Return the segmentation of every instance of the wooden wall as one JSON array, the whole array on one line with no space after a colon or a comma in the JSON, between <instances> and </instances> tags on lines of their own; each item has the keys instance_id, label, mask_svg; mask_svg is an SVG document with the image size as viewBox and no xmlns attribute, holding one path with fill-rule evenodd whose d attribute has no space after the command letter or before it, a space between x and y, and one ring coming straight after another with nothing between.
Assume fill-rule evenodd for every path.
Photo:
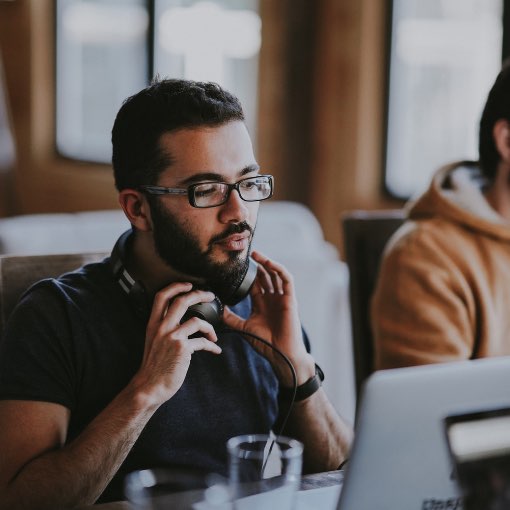
<instances>
[{"instance_id":1,"label":"wooden wall","mask_svg":"<svg viewBox=\"0 0 510 510\"><path fill-rule=\"evenodd\" d=\"M381 189L386 43L386 1L379 0L260 0L263 23L263 42L260 61L258 157L262 167L277 177L277 199L297 200L310 206L323 226L326 238L341 248L340 216L348 209L391 207L401 205L387 199ZM58 157L54 150L54 0L18 0L7 2L0 0L0 49L6 74L17 146L17 164L11 173L0 178L0 216L38 212L85 210L117 207L111 168L107 165L90 165Z\"/></svg>"},{"instance_id":2,"label":"wooden wall","mask_svg":"<svg viewBox=\"0 0 510 510\"><path fill-rule=\"evenodd\" d=\"M54 134L54 91L55 77L54 42L54 2L50 0L16 0L12 2L0 2L0 42L11 105L17 150L17 162L11 181L11 190L2 190L11 196L11 208L6 214L87 210L118 207L110 166L81 163L60 157L55 153Z\"/></svg>"}]
</instances>

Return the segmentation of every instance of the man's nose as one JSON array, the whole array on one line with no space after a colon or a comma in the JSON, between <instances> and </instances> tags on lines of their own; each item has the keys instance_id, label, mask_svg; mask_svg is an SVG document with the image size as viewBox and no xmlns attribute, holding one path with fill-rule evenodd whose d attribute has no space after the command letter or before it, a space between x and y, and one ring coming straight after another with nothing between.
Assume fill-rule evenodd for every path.
<instances>
[{"instance_id":1,"label":"man's nose","mask_svg":"<svg viewBox=\"0 0 510 510\"><path fill-rule=\"evenodd\" d=\"M245 221L248 216L248 212L247 203L241 198L237 189L231 189L227 200L220 208L219 217L221 222L226 223L235 223Z\"/></svg>"}]
</instances>

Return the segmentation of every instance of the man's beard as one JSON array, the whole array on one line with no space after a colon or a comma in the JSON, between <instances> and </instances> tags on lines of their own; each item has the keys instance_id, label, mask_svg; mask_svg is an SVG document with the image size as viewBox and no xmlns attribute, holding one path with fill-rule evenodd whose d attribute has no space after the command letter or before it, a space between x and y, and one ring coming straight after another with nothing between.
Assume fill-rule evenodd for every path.
<instances>
[{"instance_id":1,"label":"man's beard","mask_svg":"<svg viewBox=\"0 0 510 510\"><path fill-rule=\"evenodd\" d=\"M245 221L234 224L229 224L225 231L209 240L207 251L202 251L198 240L181 226L173 215L161 207L156 199L150 203L151 214L153 222L153 233L156 251L163 261L172 268L187 275L203 279L205 283L203 287L211 290L219 297L222 302L230 303L235 292L246 274L249 262L248 255L250 251L251 241L246 255L236 251L227 252L228 260L222 263L212 260L212 253L215 243L233 234L248 231L253 235L253 228Z\"/></svg>"}]
</instances>

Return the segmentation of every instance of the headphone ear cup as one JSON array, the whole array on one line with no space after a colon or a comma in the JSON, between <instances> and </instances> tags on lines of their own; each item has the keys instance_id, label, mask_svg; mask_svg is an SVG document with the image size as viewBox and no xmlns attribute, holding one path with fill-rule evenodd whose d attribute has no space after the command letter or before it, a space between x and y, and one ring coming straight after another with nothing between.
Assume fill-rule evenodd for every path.
<instances>
[{"instance_id":1,"label":"headphone ear cup","mask_svg":"<svg viewBox=\"0 0 510 510\"><path fill-rule=\"evenodd\" d=\"M247 296L250 290L254 283L258 270L258 264L249 256L246 272L241 282L230 298L226 304L229 305L235 305Z\"/></svg>"},{"instance_id":2,"label":"headphone ear cup","mask_svg":"<svg viewBox=\"0 0 510 510\"><path fill-rule=\"evenodd\" d=\"M213 325L215 328L220 325L224 309L223 305L219 299L216 296L213 301L200 303L190 306L181 320L181 324L193 317L197 317Z\"/></svg>"},{"instance_id":3,"label":"headphone ear cup","mask_svg":"<svg viewBox=\"0 0 510 510\"><path fill-rule=\"evenodd\" d=\"M110 262L112 269L113 276L119 284L122 289L128 296L135 308L138 314L145 315L150 314L150 306L146 291L143 285L140 281L134 280L125 267L124 262L126 254L126 246L132 234L132 230L128 230L121 235L117 241L112 251L110 258Z\"/></svg>"}]
</instances>

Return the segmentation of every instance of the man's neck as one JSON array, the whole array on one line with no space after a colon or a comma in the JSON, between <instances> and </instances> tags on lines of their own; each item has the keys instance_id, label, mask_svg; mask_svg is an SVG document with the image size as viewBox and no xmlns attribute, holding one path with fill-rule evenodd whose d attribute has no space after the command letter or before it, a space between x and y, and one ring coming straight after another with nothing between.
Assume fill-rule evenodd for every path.
<instances>
[{"instance_id":1,"label":"man's neck","mask_svg":"<svg viewBox=\"0 0 510 510\"><path fill-rule=\"evenodd\" d=\"M199 283L199 280L179 272L173 269L161 259L156 250L153 237L150 232L137 232L134 236L130 249L125 255L127 260L124 261L131 276L136 280L141 281L148 294L153 295L161 289L172 282L183 281L195 283Z\"/></svg>"},{"instance_id":2,"label":"man's neck","mask_svg":"<svg viewBox=\"0 0 510 510\"><path fill-rule=\"evenodd\" d=\"M500 162L496 173L496 177L484 193L485 197L493 209L508 222L510 223L510 167Z\"/></svg>"}]
</instances>

